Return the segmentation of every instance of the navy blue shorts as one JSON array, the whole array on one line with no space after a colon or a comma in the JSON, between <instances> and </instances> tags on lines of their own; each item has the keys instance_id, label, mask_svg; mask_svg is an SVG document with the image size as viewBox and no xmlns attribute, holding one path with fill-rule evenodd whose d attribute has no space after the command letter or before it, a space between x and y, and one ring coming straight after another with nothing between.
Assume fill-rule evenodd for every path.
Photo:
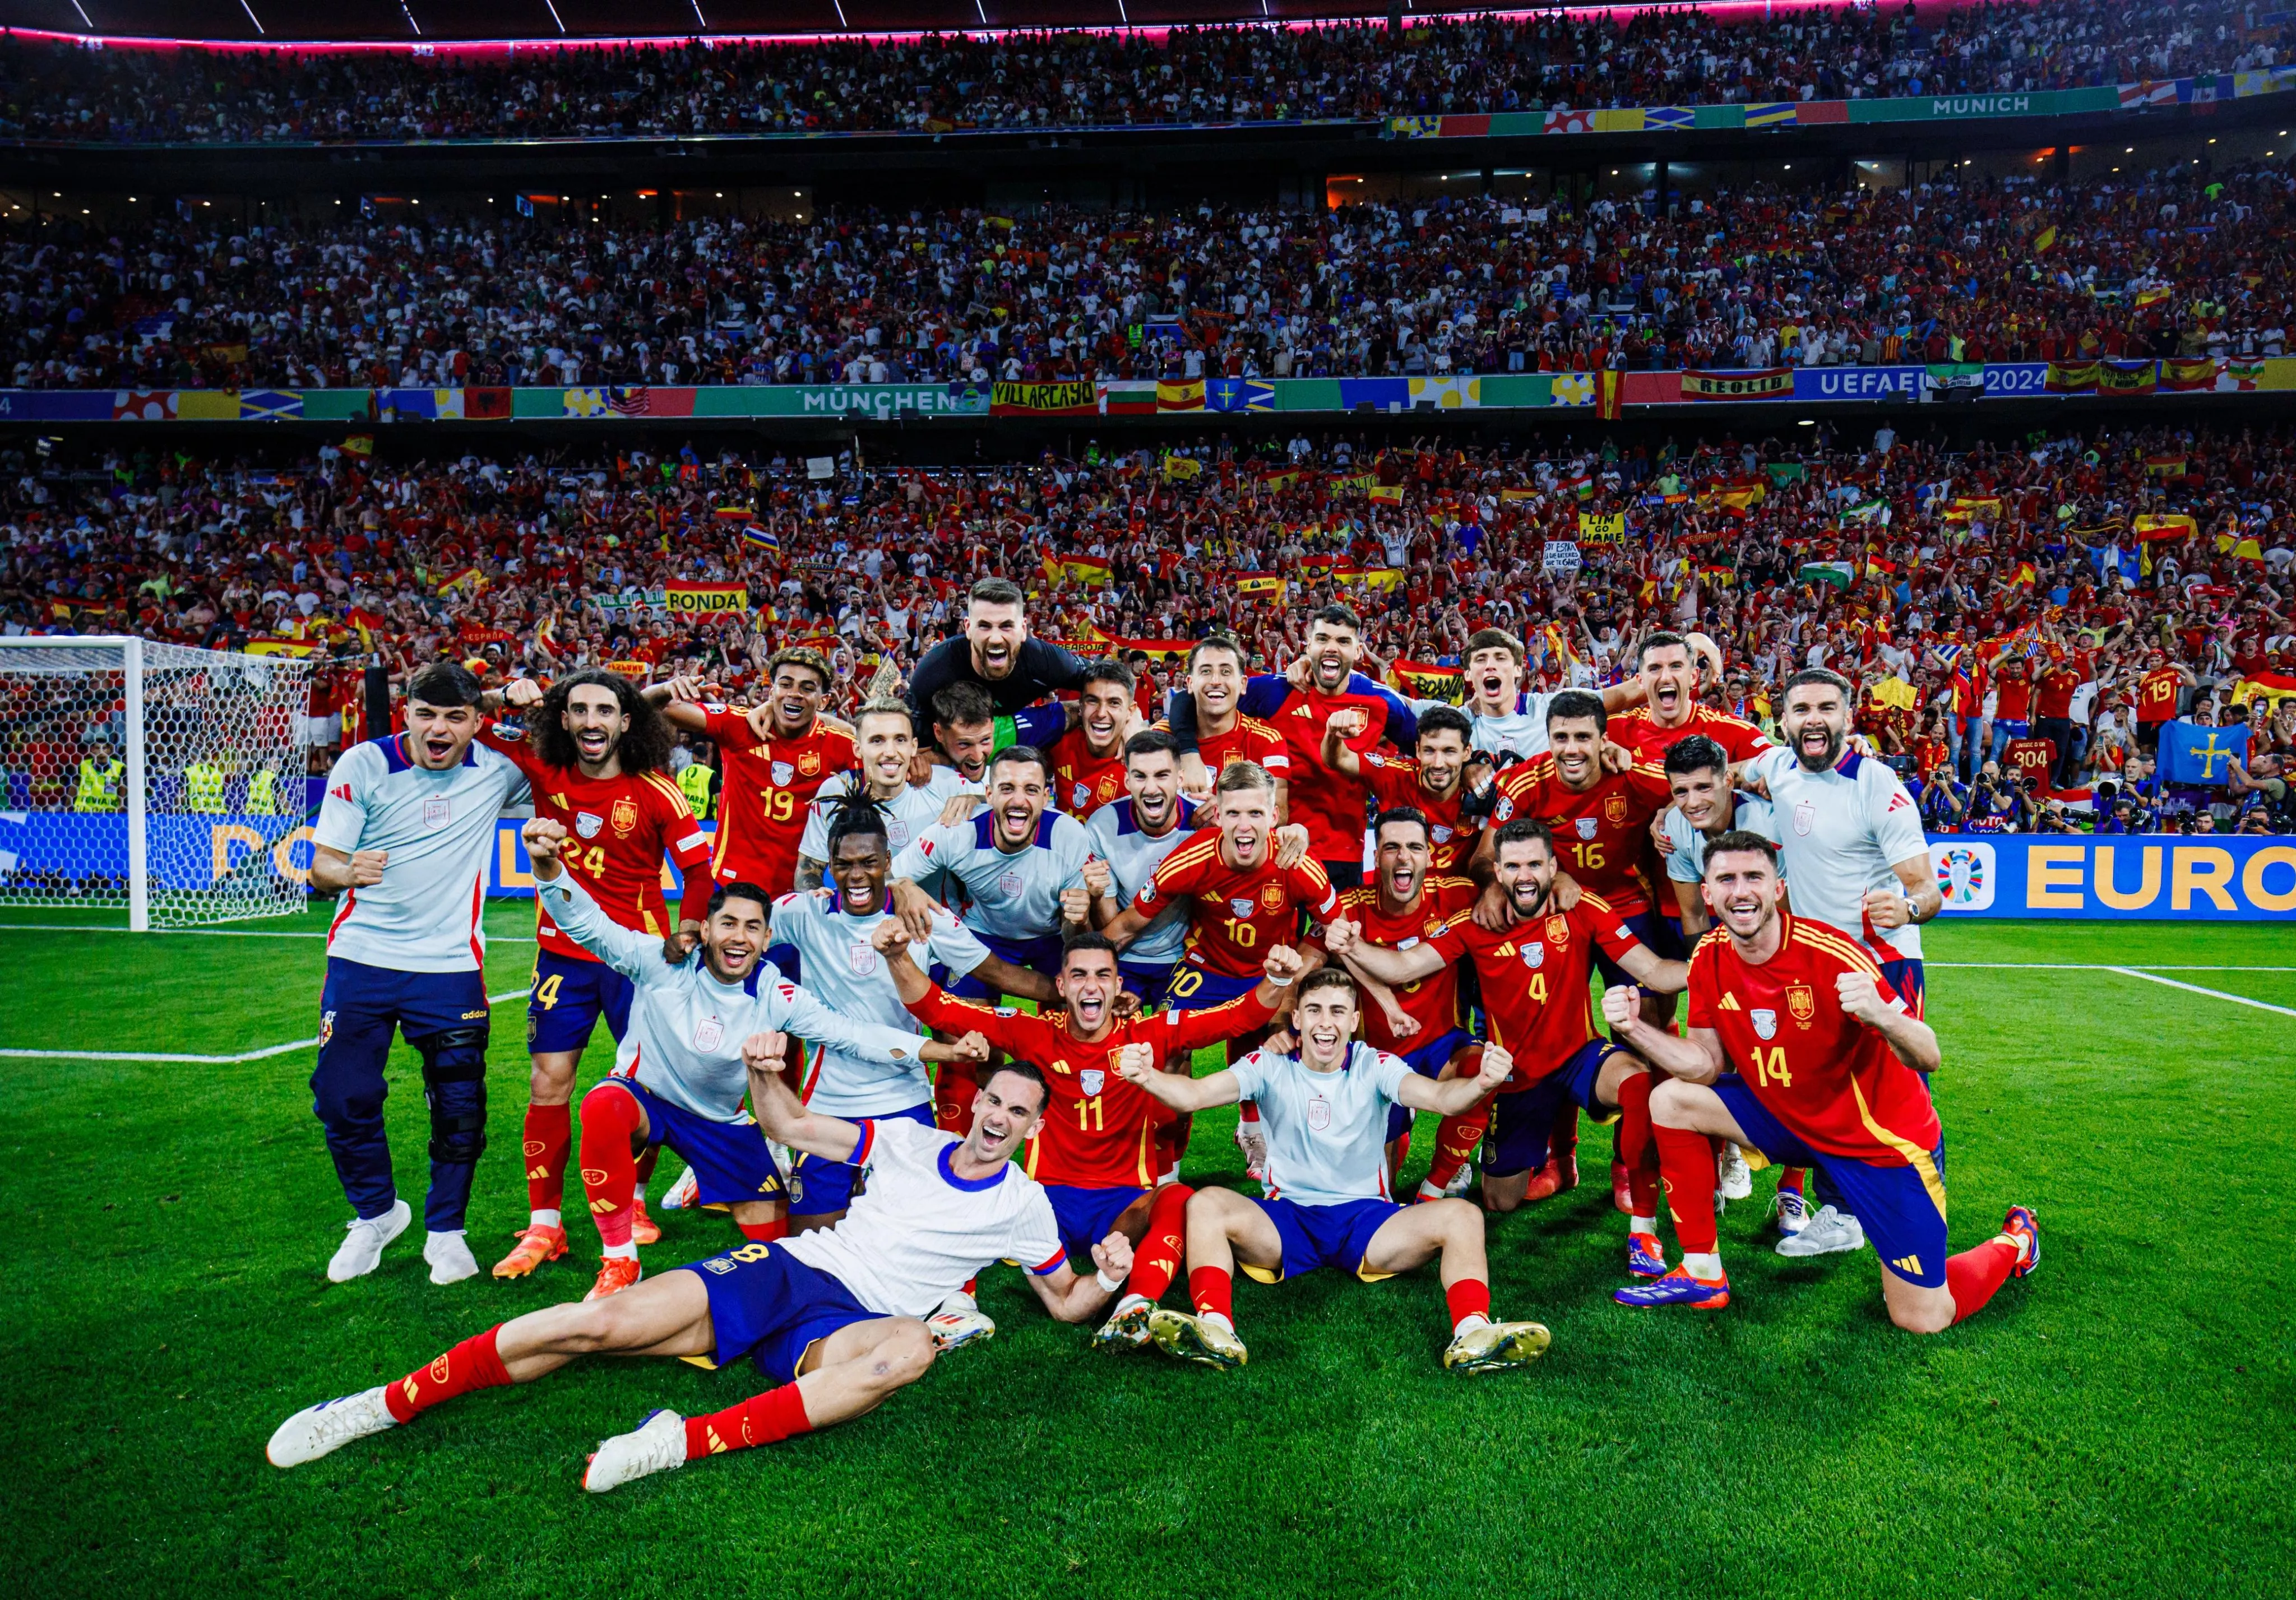
<instances>
[{"instance_id":1,"label":"navy blue shorts","mask_svg":"<svg viewBox=\"0 0 2296 1600\"><path fill-rule=\"evenodd\" d=\"M1479 1042L1464 1030L1453 1029L1400 1057L1414 1073L1430 1079L1437 1079L1457 1050ZM1391 1106L1386 1137L1390 1142L1410 1131L1415 1113L1398 1104Z\"/></svg>"},{"instance_id":2,"label":"navy blue shorts","mask_svg":"<svg viewBox=\"0 0 2296 1600\"><path fill-rule=\"evenodd\" d=\"M1385 1221L1403 1209L1393 1201L1367 1199L1327 1205L1308 1205L1279 1197L1252 1199L1275 1224L1283 1244L1282 1265L1275 1269L1243 1264L1243 1271L1261 1283L1274 1283L1327 1267L1371 1281L1392 1275L1363 1270L1362 1261L1370 1241Z\"/></svg>"},{"instance_id":3,"label":"navy blue shorts","mask_svg":"<svg viewBox=\"0 0 2296 1600\"><path fill-rule=\"evenodd\" d=\"M1097 1188L1047 1184L1043 1187L1054 1212L1058 1230L1070 1266L1080 1275L1098 1271L1091 1254L1093 1247L1108 1236L1122 1214L1151 1190L1135 1187Z\"/></svg>"},{"instance_id":4,"label":"navy blue shorts","mask_svg":"<svg viewBox=\"0 0 2296 1600\"><path fill-rule=\"evenodd\" d=\"M1678 923L1670 922L1653 908L1621 918L1620 921L1642 943L1662 959L1685 959ZM1636 982L1596 942L1593 953L1595 966L1606 988Z\"/></svg>"},{"instance_id":5,"label":"navy blue shorts","mask_svg":"<svg viewBox=\"0 0 2296 1600\"><path fill-rule=\"evenodd\" d=\"M636 1079L617 1074L602 1081L592 1094L616 1089L631 1094L645 1114L648 1147L667 1146L687 1162L696 1175L700 1204L718 1205L783 1200L786 1188L759 1128L752 1122L724 1122L696 1114L652 1093Z\"/></svg>"},{"instance_id":6,"label":"navy blue shorts","mask_svg":"<svg viewBox=\"0 0 2296 1600\"><path fill-rule=\"evenodd\" d=\"M715 1343L714 1365L723 1367L748 1357L760 1373L777 1383L793 1382L808 1347L847 1327L881 1316L861 1305L838 1278L798 1260L779 1244L752 1241L681 1269L700 1276L707 1291Z\"/></svg>"},{"instance_id":7,"label":"navy blue shorts","mask_svg":"<svg viewBox=\"0 0 2296 1600\"><path fill-rule=\"evenodd\" d=\"M1183 1012L1210 1009L1255 991L1262 980L1260 974L1234 976L1213 973L1191 963L1184 962L1175 967L1168 990L1168 998L1173 1009Z\"/></svg>"},{"instance_id":8,"label":"navy blue shorts","mask_svg":"<svg viewBox=\"0 0 2296 1600\"><path fill-rule=\"evenodd\" d=\"M1923 1016L1925 1000L1925 973L1923 959L1900 957L1894 959L1878 961L1878 965L1884 977L1906 1002L1915 1016Z\"/></svg>"},{"instance_id":9,"label":"navy blue shorts","mask_svg":"<svg viewBox=\"0 0 2296 1600\"><path fill-rule=\"evenodd\" d=\"M1839 1208L1856 1216L1882 1261L1897 1275L1922 1287L1944 1286L1948 1233L1942 1142L1916 1164L1886 1165L1816 1151L1778 1121L1739 1075L1725 1074L1712 1087L1738 1126L1763 1155L1779 1164L1815 1168L1829 1182Z\"/></svg>"},{"instance_id":10,"label":"navy blue shorts","mask_svg":"<svg viewBox=\"0 0 2296 1600\"><path fill-rule=\"evenodd\" d=\"M586 1048L597 1021L603 1018L617 1043L624 1036L634 990L630 978L603 962L575 959L546 949L537 954L530 984L528 1019L528 1043L530 1053L580 1052Z\"/></svg>"},{"instance_id":11,"label":"navy blue shorts","mask_svg":"<svg viewBox=\"0 0 2296 1600\"><path fill-rule=\"evenodd\" d=\"M1124 990L1138 997L1143 1013L1153 1012L1168 1000L1170 985L1178 967L1178 963L1129 965L1119 960L1119 978Z\"/></svg>"},{"instance_id":12,"label":"navy blue shorts","mask_svg":"<svg viewBox=\"0 0 2296 1600\"><path fill-rule=\"evenodd\" d=\"M1062 940L1057 935L1046 935L1023 940L1010 939L970 929L992 955L1012 964L1051 977L1058 976L1062 957ZM1000 1001L1004 995L980 978L969 973L947 984L947 992L956 998Z\"/></svg>"},{"instance_id":13,"label":"navy blue shorts","mask_svg":"<svg viewBox=\"0 0 2296 1600\"><path fill-rule=\"evenodd\" d=\"M1619 1112L1600 1103L1597 1088L1603 1064L1617 1049L1607 1041L1595 1039L1579 1048L1561 1068L1519 1091L1498 1094L1493 1100L1482 1165L1486 1177L1505 1177L1543 1167L1548 1159L1549 1130L1565 1103L1575 1103L1599 1122L1614 1120Z\"/></svg>"},{"instance_id":14,"label":"navy blue shorts","mask_svg":"<svg viewBox=\"0 0 2296 1600\"><path fill-rule=\"evenodd\" d=\"M791 1215L810 1217L842 1212L849 1208L860 1169L849 1163L832 1161L809 1153L800 1153L794 1162L789 1180ZM869 1120L882 1121L906 1119L929 1127L934 1124L931 1104L928 1102L894 1112L877 1114Z\"/></svg>"},{"instance_id":15,"label":"navy blue shorts","mask_svg":"<svg viewBox=\"0 0 2296 1600\"><path fill-rule=\"evenodd\" d=\"M764 959L774 967L786 981L793 984L801 984L801 954L798 948L790 944L779 943L770 945L764 954Z\"/></svg>"}]
</instances>

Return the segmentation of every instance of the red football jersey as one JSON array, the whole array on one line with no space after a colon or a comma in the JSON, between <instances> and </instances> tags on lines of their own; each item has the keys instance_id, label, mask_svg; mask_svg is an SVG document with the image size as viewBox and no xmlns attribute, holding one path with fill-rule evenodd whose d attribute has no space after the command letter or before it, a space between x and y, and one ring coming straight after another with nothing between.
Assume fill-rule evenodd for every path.
<instances>
[{"instance_id":1,"label":"red football jersey","mask_svg":"<svg viewBox=\"0 0 2296 1600\"><path fill-rule=\"evenodd\" d=\"M1196 902L1183 958L1190 964L1218 975L1242 978L1260 971L1267 950L1277 943L1296 944L1300 936L1299 912L1303 906L1316 921L1328 920L1340 902L1322 867L1312 856L1286 869L1275 866L1273 843L1264 847L1267 859L1256 868L1237 869L1226 866L1219 853L1220 829L1201 829L1168 855L1134 898L1133 908L1152 918L1177 896L1192 896Z\"/></svg>"},{"instance_id":2,"label":"red football jersey","mask_svg":"<svg viewBox=\"0 0 2296 1600\"><path fill-rule=\"evenodd\" d=\"M613 921L626 927L661 936L673 929L664 895L666 854L676 861L685 883L679 914L699 919L710 891L709 842L673 780L659 771L591 780L578 769L546 766L524 739L509 738L489 723L481 730L482 741L514 761L528 778L537 815L560 822L570 835L561 851L561 862ZM537 901L537 943L544 951L577 959L598 959L560 930Z\"/></svg>"},{"instance_id":3,"label":"red football jersey","mask_svg":"<svg viewBox=\"0 0 2296 1600\"><path fill-rule=\"evenodd\" d=\"M2158 723L2174 720L2184 685L2182 675L2173 668L2165 666L2147 672L2138 683L2136 720L2142 723Z\"/></svg>"},{"instance_id":4,"label":"red football jersey","mask_svg":"<svg viewBox=\"0 0 2296 1600\"><path fill-rule=\"evenodd\" d=\"M1505 1047L1514 1057L1513 1073L1499 1092L1518 1092L1562 1067L1576 1052L1595 1038L1590 981L1597 943L1616 961L1641 945L1622 915L1595 894L1584 893L1570 912L1552 911L1496 934L1478 927L1470 916L1455 917L1428 943L1449 961L1466 952L1475 961L1490 1042Z\"/></svg>"},{"instance_id":5,"label":"red football jersey","mask_svg":"<svg viewBox=\"0 0 2296 1600\"><path fill-rule=\"evenodd\" d=\"M1044 752L1053 766L1050 773L1053 805L1081 820L1125 794L1126 763L1121 739L1111 756L1095 756L1088 748L1082 727L1068 729Z\"/></svg>"},{"instance_id":6,"label":"red football jersey","mask_svg":"<svg viewBox=\"0 0 2296 1600\"><path fill-rule=\"evenodd\" d=\"M1411 908L1393 916L1381 910L1377 887L1369 885L1341 893L1344 917L1358 927L1363 942L1389 949L1410 949L1439 934L1452 918L1471 910L1480 894L1472 879L1461 876L1430 874ZM1394 990L1398 1004L1419 1023L1420 1032L1407 1040L1395 1035L1380 1007L1367 1000L1362 1005L1364 1039L1374 1047L1400 1056L1432 1042L1459 1025L1457 967L1448 962L1439 973Z\"/></svg>"},{"instance_id":7,"label":"red football jersey","mask_svg":"<svg viewBox=\"0 0 2296 1600\"><path fill-rule=\"evenodd\" d=\"M758 739L742 714L715 705L707 709L706 732L718 745L722 757L721 799L712 874L718 882L750 881L775 895L791 892L809 805L827 778L857 764L851 739L817 722L808 734L794 739Z\"/></svg>"},{"instance_id":8,"label":"red football jersey","mask_svg":"<svg viewBox=\"0 0 2296 1600\"><path fill-rule=\"evenodd\" d=\"M1332 697L1295 687L1268 721L1284 740L1292 759L1289 778L1290 820L1306 825L1310 834L1310 854L1318 861L1359 861L1362 852L1367 786L1361 778L1349 777L1322 765L1321 755L1324 729L1333 713L1348 708L1367 712L1366 728L1345 742L1360 755L1377 747L1386 738L1388 702L1377 695L1343 693Z\"/></svg>"},{"instance_id":9,"label":"red football jersey","mask_svg":"<svg viewBox=\"0 0 2296 1600\"><path fill-rule=\"evenodd\" d=\"M1118 1075L1117 1060L1125 1044L1145 1043L1154 1051L1158 1071L1176 1064L1185 1073L1194 1049L1257 1031L1274 1015L1252 992L1216 1007L1192 1012L1168 1010L1114 1024L1105 1037L1087 1044L1074 1038L1066 1011L1040 1016L954 999L936 986L908 1008L922 1023L954 1033L979 1031L997 1049L1037 1066L1046 1077L1050 1097L1046 1118L1027 1147L1023 1168L1039 1182L1089 1188L1150 1187L1156 1180L1155 1131L1175 1115L1162 1102Z\"/></svg>"},{"instance_id":10,"label":"red football jersey","mask_svg":"<svg viewBox=\"0 0 2296 1600\"><path fill-rule=\"evenodd\" d=\"M1553 833L1562 869L1584 887L1595 892L1623 917L1649 910L1653 903L1643 867L1652 819L1672 804L1670 788L1661 767L1642 763L1624 773L1603 773L1593 788L1582 793L1570 789L1560 780L1550 752L1501 772L1490 823L1495 828L1520 816L1545 822Z\"/></svg>"},{"instance_id":11,"label":"red football jersey","mask_svg":"<svg viewBox=\"0 0 2296 1600\"><path fill-rule=\"evenodd\" d=\"M1198 755L1207 770L1215 776L1237 761L1251 761L1289 782L1293 766L1288 745L1274 726L1264 721L1239 714L1234 725L1224 734L1200 734Z\"/></svg>"},{"instance_id":12,"label":"red football jersey","mask_svg":"<svg viewBox=\"0 0 2296 1600\"><path fill-rule=\"evenodd\" d=\"M1461 804L1464 797L1464 782L1448 800L1439 799L1423 787L1421 764L1416 758L1373 750L1360 755L1363 779L1382 811L1398 806L1412 806L1428 816L1431 828L1431 870L1446 874L1460 868L1473 850L1475 832L1461 820Z\"/></svg>"},{"instance_id":13,"label":"red football jersey","mask_svg":"<svg viewBox=\"0 0 2296 1600\"><path fill-rule=\"evenodd\" d=\"M1907 1007L1882 976L1873 954L1852 937L1831 927L1781 912L1784 935L1778 953L1759 967L1744 960L1725 931L1718 928L1702 938L1693 954L1689 976L1688 1025L1715 1031L1731 1065L1778 1121L1814 1149L1882 1165L1915 1166L1944 1205L1943 1188L1931 1160L1942 1132L1925 1082L1894 1054L1880 1033L1849 1017L1841 1008L1834 982L1842 973L1861 972L1874 980L1886 1004Z\"/></svg>"},{"instance_id":14,"label":"red football jersey","mask_svg":"<svg viewBox=\"0 0 2296 1600\"><path fill-rule=\"evenodd\" d=\"M1684 725L1662 729L1652 719L1647 707L1638 707L1609 719L1606 731L1609 739L1631 750L1639 761L1661 765L1666 752L1677 741L1694 734L1708 737L1722 747L1733 764L1742 763L1773 747L1772 740L1755 724L1700 704Z\"/></svg>"}]
</instances>

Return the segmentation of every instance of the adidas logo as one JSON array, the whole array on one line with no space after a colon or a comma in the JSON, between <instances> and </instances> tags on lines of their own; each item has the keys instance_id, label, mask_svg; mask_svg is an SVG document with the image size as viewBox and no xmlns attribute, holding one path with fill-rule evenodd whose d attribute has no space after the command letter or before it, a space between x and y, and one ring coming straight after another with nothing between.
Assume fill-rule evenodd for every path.
<instances>
[{"instance_id":1,"label":"adidas logo","mask_svg":"<svg viewBox=\"0 0 2296 1600\"><path fill-rule=\"evenodd\" d=\"M1726 992L1718 1006L1718 1010L1739 1011L1742 1008L1732 992Z\"/></svg>"},{"instance_id":2,"label":"adidas logo","mask_svg":"<svg viewBox=\"0 0 2296 1600\"><path fill-rule=\"evenodd\" d=\"M329 791L329 797L349 804L353 799L352 790L348 783L344 783Z\"/></svg>"},{"instance_id":3,"label":"adidas logo","mask_svg":"<svg viewBox=\"0 0 2296 1600\"><path fill-rule=\"evenodd\" d=\"M1896 1259L1890 1263L1892 1267L1910 1276L1919 1277L1923 1270L1918 1255L1909 1255L1905 1257Z\"/></svg>"}]
</instances>

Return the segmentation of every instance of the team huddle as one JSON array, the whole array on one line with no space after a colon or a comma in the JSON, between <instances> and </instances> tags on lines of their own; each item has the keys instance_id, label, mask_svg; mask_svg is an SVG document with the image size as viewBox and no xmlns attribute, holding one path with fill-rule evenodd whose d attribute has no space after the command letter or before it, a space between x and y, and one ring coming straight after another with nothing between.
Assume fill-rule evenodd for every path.
<instances>
[{"instance_id":1,"label":"team huddle","mask_svg":"<svg viewBox=\"0 0 2296 1600\"><path fill-rule=\"evenodd\" d=\"M2034 1218L2014 1206L1994 1237L1951 1256L1918 927L1940 909L1917 810L1892 771L1849 747L1849 685L1820 669L1788 681L1776 747L1754 726L1700 704L1719 656L1702 636L1649 635L1625 684L1527 693L1521 643L1493 630L1468 641L1463 706L1408 699L1359 673L1361 624L1343 606L1317 614L1304 656L1284 673L1253 675L1234 641L1201 640L1167 705L1149 706L1123 664L1084 662L1028 634L1021 591L995 579L974 585L964 632L923 657L904 698L867 699L847 725L824 714L832 671L809 650L779 652L760 704L734 709L689 679L643 690L600 670L492 693L456 665L426 667L407 684L404 731L350 749L328 778L313 882L342 896L331 929L314 1103L355 1217L327 1269L336 1282L369 1273L413 1216L394 1188L381 1112L394 1028L420 1058L431 1128L424 1253L434 1284L478 1275L463 1221L486 1131L483 871L503 807L528 800L539 950L529 999L528 1222L496 1277L547 1270L573 1248L562 1208L572 1156L602 1257L586 1296L489 1327L392 1383L299 1411L270 1440L272 1462L296 1466L472 1390L533 1380L586 1353L751 1362L775 1386L709 1416L660 1411L599 1448L584 1477L591 1491L858 1416L993 1327L972 1295L980 1274L1009 1261L1055 1319L1097 1325L1094 1343L1231 1369L1250 1359L1232 1302L1235 1270L1270 1284L1328 1267L1370 1282L1436 1262L1451 1330L1441 1363L1464 1374L1526 1367L1548 1346L1546 1327L1495 1316L1485 1220L1575 1187L1580 1118L1617 1124L1611 1187L1626 1220L1620 1304L1715 1310L1729 1302L1715 1219L1759 1163L1781 1168L1773 1212L1784 1254L1876 1249L1888 1315L1911 1332L1943 1330L2038 1263ZM724 1210L741 1242L699 1263L646 1277L645 1175L666 1146L687 1168L666 1203ZM1252 1193L1179 1180L1193 1112L1232 1104ZM665 770L674 729L715 742L724 786L713 842ZM617 1041L612 1071L572 1108L575 1067L600 1020ZM1409 1196L1395 1189L1418 1111L1437 1118L1432 1165ZM1193 1074L1205 1048L1225 1047L1225 1068Z\"/></svg>"}]
</instances>

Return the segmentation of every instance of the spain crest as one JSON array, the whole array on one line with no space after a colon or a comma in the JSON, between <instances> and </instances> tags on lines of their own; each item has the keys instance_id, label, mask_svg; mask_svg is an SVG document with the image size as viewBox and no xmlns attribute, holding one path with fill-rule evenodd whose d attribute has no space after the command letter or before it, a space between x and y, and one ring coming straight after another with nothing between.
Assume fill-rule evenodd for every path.
<instances>
[{"instance_id":1,"label":"spain crest","mask_svg":"<svg viewBox=\"0 0 2296 1600\"><path fill-rule=\"evenodd\" d=\"M1570 927L1568 918L1560 915L1550 915L1545 921L1545 934L1546 941L1559 947L1567 945L1570 935Z\"/></svg>"},{"instance_id":2,"label":"spain crest","mask_svg":"<svg viewBox=\"0 0 2296 1600\"><path fill-rule=\"evenodd\" d=\"M1270 912L1281 911L1285 902L1286 890L1281 883L1271 882L1263 886L1259 893L1260 904Z\"/></svg>"},{"instance_id":3,"label":"spain crest","mask_svg":"<svg viewBox=\"0 0 2296 1600\"><path fill-rule=\"evenodd\" d=\"M615 801L610 812L610 822L617 837L627 837L635 828L638 819L637 809L633 800L626 796Z\"/></svg>"},{"instance_id":4,"label":"spain crest","mask_svg":"<svg viewBox=\"0 0 2296 1600\"><path fill-rule=\"evenodd\" d=\"M1628 816L1628 807L1627 797L1617 793L1606 797L1603 806L1603 817L1614 826L1623 825Z\"/></svg>"},{"instance_id":5,"label":"spain crest","mask_svg":"<svg viewBox=\"0 0 2296 1600\"><path fill-rule=\"evenodd\" d=\"M1814 991L1807 984L1788 984L1785 991L1788 1013L1800 1026L1808 1027L1815 1015L1816 1002Z\"/></svg>"},{"instance_id":6,"label":"spain crest","mask_svg":"<svg viewBox=\"0 0 2296 1600\"><path fill-rule=\"evenodd\" d=\"M819 752L809 750L800 755L796 764L798 774L808 778L816 775L821 771L821 759Z\"/></svg>"}]
</instances>

